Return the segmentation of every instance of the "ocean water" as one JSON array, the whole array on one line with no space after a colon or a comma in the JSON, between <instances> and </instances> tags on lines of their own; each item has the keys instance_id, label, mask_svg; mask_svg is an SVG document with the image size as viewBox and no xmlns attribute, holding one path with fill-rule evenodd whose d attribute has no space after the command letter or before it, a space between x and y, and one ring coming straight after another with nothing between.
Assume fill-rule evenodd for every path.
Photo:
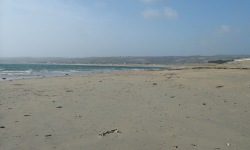
<instances>
[{"instance_id":1,"label":"ocean water","mask_svg":"<svg viewBox=\"0 0 250 150\"><path fill-rule=\"evenodd\" d=\"M0 64L0 80L11 80L16 79L31 78L48 77L59 76L63 76L67 74L72 75L89 74L93 73L108 72L120 71L139 70L151 70L170 69L166 67L139 66L125 66L105 65L107 66L101 65L75 65L43 64Z\"/></svg>"}]
</instances>

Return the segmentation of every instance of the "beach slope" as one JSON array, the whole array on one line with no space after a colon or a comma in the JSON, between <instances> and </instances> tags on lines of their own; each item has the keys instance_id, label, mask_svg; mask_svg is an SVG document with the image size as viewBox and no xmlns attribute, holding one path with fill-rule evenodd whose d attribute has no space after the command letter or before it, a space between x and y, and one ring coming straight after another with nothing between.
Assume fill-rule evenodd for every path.
<instances>
[{"instance_id":1,"label":"beach slope","mask_svg":"<svg viewBox=\"0 0 250 150\"><path fill-rule=\"evenodd\" d=\"M187 70L141 71L135 71L115 73L104 73L89 75L71 76L35 79L31 79L8 81L1 81L0 86L0 150L20 149L27 150L52 150L56 149L61 150L113 150L117 149L124 150L134 149L141 150L177 149L194 150L198 149L207 150L232 149L249 150L250 146L250 70L226 69L185 69Z\"/></svg>"}]
</instances>

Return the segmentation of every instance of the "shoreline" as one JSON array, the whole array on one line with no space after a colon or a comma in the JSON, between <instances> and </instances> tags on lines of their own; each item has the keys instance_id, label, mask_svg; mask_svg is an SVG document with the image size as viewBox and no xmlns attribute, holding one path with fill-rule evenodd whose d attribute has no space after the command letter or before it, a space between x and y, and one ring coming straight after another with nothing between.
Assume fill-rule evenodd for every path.
<instances>
[{"instance_id":1,"label":"shoreline","mask_svg":"<svg viewBox=\"0 0 250 150\"><path fill-rule=\"evenodd\" d=\"M156 65L127 65L93 65L86 65L82 64L80 65L76 65L66 64L68 65L62 64L5 64L6 65L37 65L39 66L36 67L41 67L38 65L41 65L43 66L41 70L33 70L36 69L35 66L31 66L27 67L26 66L24 70L16 70L16 76L15 74L15 70L8 70L8 66L6 70L0 70L4 73L1 76L0 81L9 80L29 79L40 78L55 77L59 76L72 75L77 75L92 74L104 72L122 72L134 70L168 70L183 69L183 67L179 66L170 66L164 65L166 66L160 65L162 66ZM63 66L82 66L87 68L81 68L76 67L70 68L63 68ZM57 69L50 69L49 66L56 66ZM88 68L89 67L95 67L93 68ZM45 67L48 66L48 68ZM62 68L59 67L62 66ZM22 75L19 74L21 73ZM7 74L12 74L10 75Z\"/></svg>"}]
</instances>

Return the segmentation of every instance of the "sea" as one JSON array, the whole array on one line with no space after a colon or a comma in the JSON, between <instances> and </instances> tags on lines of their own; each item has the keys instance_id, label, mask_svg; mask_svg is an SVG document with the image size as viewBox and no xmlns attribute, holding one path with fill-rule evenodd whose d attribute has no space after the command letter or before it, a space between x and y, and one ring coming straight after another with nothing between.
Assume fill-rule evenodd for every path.
<instances>
[{"instance_id":1,"label":"sea","mask_svg":"<svg viewBox=\"0 0 250 150\"><path fill-rule=\"evenodd\" d=\"M52 64L0 64L0 80L9 80L24 79L31 78L52 77L59 76L72 75L76 75L89 74L105 72L117 72L135 70L155 70L170 69L169 67L163 66L138 66L116 65L84 65Z\"/></svg>"}]
</instances>

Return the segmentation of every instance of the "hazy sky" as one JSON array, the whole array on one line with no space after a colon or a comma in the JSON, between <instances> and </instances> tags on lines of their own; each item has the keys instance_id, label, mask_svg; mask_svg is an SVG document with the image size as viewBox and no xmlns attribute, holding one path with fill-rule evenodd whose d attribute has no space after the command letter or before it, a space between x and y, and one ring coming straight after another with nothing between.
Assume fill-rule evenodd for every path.
<instances>
[{"instance_id":1,"label":"hazy sky","mask_svg":"<svg viewBox=\"0 0 250 150\"><path fill-rule=\"evenodd\" d=\"M39 57L80 57L103 56L154 56L187 55L206 55L229 54L250 54L250 0L101 0L97 1L93 0L0 0L0 57L32 56Z\"/></svg>"}]
</instances>

